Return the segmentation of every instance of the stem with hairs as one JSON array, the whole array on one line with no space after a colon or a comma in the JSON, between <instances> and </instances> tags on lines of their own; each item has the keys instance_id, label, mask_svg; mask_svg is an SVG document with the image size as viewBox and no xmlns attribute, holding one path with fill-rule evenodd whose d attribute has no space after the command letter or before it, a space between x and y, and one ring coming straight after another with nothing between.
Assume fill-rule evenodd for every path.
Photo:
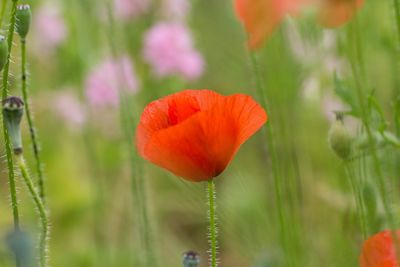
<instances>
[{"instance_id":1,"label":"stem with hairs","mask_svg":"<svg viewBox=\"0 0 400 267\"><path fill-rule=\"evenodd\" d=\"M209 237L210 252L209 250L210 257L210 266L213 267L217 267L218 265L217 254L217 245L218 247L217 238L217 226L216 203L216 196L215 183L213 179L212 179L207 182L207 189L208 209L209 231L208 237Z\"/></svg>"},{"instance_id":2,"label":"stem with hairs","mask_svg":"<svg viewBox=\"0 0 400 267\"><path fill-rule=\"evenodd\" d=\"M17 155L17 159L19 168L23 179L31 195L35 205L39 213L41 224L41 229L39 245L39 267L46 267L47 265L48 246L47 245L49 230L48 216L44 205L39 194L36 189L27 169L27 167L23 156L21 155Z\"/></svg>"},{"instance_id":3,"label":"stem with hairs","mask_svg":"<svg viewBox=\"0 0 400 267\"><path fill-rule=\"evenodd\" d=\"M21 72L22 92L23 98L25 105L25 111L28 123L31 140L33 148L33 151L36 163L36 169L38 177L38 188L40 197L45 206L46 203L45 190L43 169L40 154L39 142L36 130L34 124L33 118L30 107L29 97L27 85L27 70L26 43L26 39L21 37Z\"/></svg>"},{"instance_id":4,"label":"stem with hairs","mask_svg":"<svg viewBox=\"0 0 400 267\"><path fill-rule=\"evenodd\" d=\"M3 118L3 132L5 143L7 163L9 184L11 199L11 203L13 214L13 218L15 231L20 229L19 221L19 216L17 194L15 180L14 166L13 161L11 144L4 118ZM10 20L10 26L8 32L8 36L7 40L8 46L8 53L5 66L3 72L3 83L2 100L4 101L8 96L8 81L10 61L11 51L16 19L15 17L18 1L14 0L12 4ZM16 266L19 267L21 265L18 258L16 260Z\"/></svg>"}]
</instances>

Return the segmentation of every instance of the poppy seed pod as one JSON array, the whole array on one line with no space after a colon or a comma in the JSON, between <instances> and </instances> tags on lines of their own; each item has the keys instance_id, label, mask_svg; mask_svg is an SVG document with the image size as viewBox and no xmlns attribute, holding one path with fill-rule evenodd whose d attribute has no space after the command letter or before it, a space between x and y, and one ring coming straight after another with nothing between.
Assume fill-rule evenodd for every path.
<instances>
[{"instance_id":1,"label":"poppy seed pod","mask_svg":"<svg viewBox=\"0 0 400 267\"><path fill-rule=\"evenodd\" d=\"M183 258L183 266L186 267L198 267L198 266L200 263L200 258L198 254L196 252L192 251L187 251L189 252L184 253Z\"/></svg>"},{"instance_id":2,"label":"poppy seed pod","mask_svg":"<svg viewBox=\"0 0 400 267\"><path fill-rule=\"evenodd\" d=\"M20 5L17 7L16 16L16 31L20 36L23 39L25 39L29 31L30 26L31 22L31 18L32 16L30 6L27 4L22 4L24 5Z\"/></svg>"},{"instance_id":3,"label":"poppy seed pod","mask_svg":"<svg viewBox=\"0 0 400 267\"><path fill-rule=\"evenodd\" d=\"M20 155L22 152L22 142L21 137L20 124L23 114L23 109L24 103L19 97L11 96L4 100L2 104L3 108L3 116L7 130L11 140L14 152L16 155Z\"/></svg>"},{"instance_id":4,"label":"poppy seed pod","mask_svg":"<svg viewBox=\"0 0 400 267\"><path fill-rule=\"evenodd\" d=\"M0 71L2 70L5 65L7 61L8 53L8 47L6 39L4 36L0 35Z\"/></svg>"},{"instance_id":5,"label":"poppy seed pod","mask_svg":"<svg viewBox=\"0 0 400 267\"><path fill-rule=\"evenodd\" d=\"M352 135L349 132L344 125L343 120L343 115L338 113L335 121L332 125L329 132L329 142L330 146L337 156L344 160L347 160L351 156L353 139Z\"/></svg>"}]
</instances>

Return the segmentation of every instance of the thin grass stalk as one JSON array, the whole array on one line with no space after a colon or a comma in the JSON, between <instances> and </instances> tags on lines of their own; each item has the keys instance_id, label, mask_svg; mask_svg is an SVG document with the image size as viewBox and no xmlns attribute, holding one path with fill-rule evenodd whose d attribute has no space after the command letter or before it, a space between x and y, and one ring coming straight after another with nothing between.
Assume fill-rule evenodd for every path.
<instances>
[{"instance_id":1,"label":"thin grass stalk","mask_svg":"<svg viewBox=\"0 0 400 267\"><path fill-rule=\"evenodd\" d=\"M3 132L5 143L7 163L9 184L11 199L11 204L13 216L14 228L17 232L20 228L19 216L17 194L15 180L14 165L13 161L12 150L10 139L7 129L5 120L3 118ZM7 38L8 46L8 54L5 66L3 72L3 81L2 100L4 101L8 96L8 80L10 61L11 51L14 32L16 20L16 13L18 1L13 0L10 17L10 26L8 32L8 40ZM20 267L21 265L18 258L16 258L16 266Z\"/></svg>"},{"instance_id":2,"label":"thin grass stalk","mask_svg":"<svg viewBox=\"0 0 400 267\"><path fill-rule=\"evenodd\" d=\"M2 28L3 22L7 7L7 0L2 0L0 10L0 29Z\"/></svg>"},{"instance_id":3,"label":"thin grass stalk","mask_svg":"<svg viewBox=\"0 0 400 267\"><path fill-rule=\"evenodd\" d=\"M213 179L207 181L207 190L208 209L208 213L209 233L208 233L210 249L209 252L209 259L210 267L217 267L219 262L218 263L217 254L218 243L217 240L217 226L216 203L216 194L215 183Z\"/></svg>"},{"instance_id":4,"label":"thin grass stalk","mask_svg":"<svg viewBox=\"0 0 400 267\"><path fill-rule=\"evenodd\" d=\"M364 64L362 50L362 44L360 38L360 33L357 14L349 26L349 32L348 36L351 41L348 43L353 43L355 47L353 47L355 55L349 55L350 63L355 82L356 95L358 99L363 125L367 134L369 144L371 148L371 154L374 170L377 177L379 190L387 218L391 229L395 229L396 225L388 197L386 185L384 180L376 147L376 143L372 133L369 114L365 100L363 88L366 88L366 80L364 68Z\"/></svg>"},{"instance_id":5,"label":"thin grass stalk","mask_svg":"<svg viewBox=\"0 0 400 267\"><path fill-rule=\"evenodd\" d=\"M346 171L346 174L355 200L358 219L360 225L361 233L364 241L368 236L368 225L367 225L365 209L363 199L362 192L360 189L361 185L361 184L354 171L354 169L351 163L352 162L348 161L344 162Z\"/></svg>"},{"instance_id":6,"label":"thin grass stalk","mask_svg":"<svg viewBox=\"0 0 400 267\"><path fill-rule=\"evenodd\" d=\"M38 191L41 199L44 205L46 205L45 187L44 180L43 167L40 155L40 147L39 142L30 107L29 95L27 85L27 67L26 44L26 39L21 37L21 72L22 92L23 98L25 105L25 110L26 116L28 123L31 140L33 148L33 152L36 164L36 169L38 177Z\"/></svg>"},{"instance_id":7,"label":"thin grass stalk","mask_svg":"<svg viewBox=\"0 0 400 267\"><path fill-rule=\"evenodd\" d=\"M41 230L39 240L39 267L47 267L48 251L48 246L47 244L49 232L49 224L47 212L45 207L39 195L30 176L26 165L25 160L22 154L17 155L17 159L19 168L23 179L30 193L39 214L41 225Z\"/></svg>"},{"instance_id":8,"label":"thin grass stalk","mask_svg":"<svg viewBox=\"0 0 400 267\"><path fill-rule=\"evenodd\" d=\"M267 134L266 139L270 154L271 160L272 174L274 181L277 208L280 230L280 238L284 249L286 253L291 251L287 239L286 225L286 221L282 197L282 191L281 176L280 172L279 167L278 157L274 140L274 135L273 126L270 120L266 125ZM260 100L262 106L266 109L269 105L268 101L265 95L264 85L264 81L261 77L255 52L249 52L254 75L256 84L257 93ZM290 255L284 257L286 262L291 266L295 266ZM270 116L271 118L271 110L268 110Z\"/></svg>"},{"instance_id":9,"label":"thin grass stalk","mask_svg":"<svg viewBox=\"0 0 400 267\"><path fill-rule=\"evenodd\" d=\"M397 71L396 76L397 78L400 74L400 0L394 0L392 1L394 13L394 18L395 26L397 34L397 42L396 46L397 54ZM399 80L399 78L396 79ZM396 85L399 86L399 84Z\"/></svg>"},{"instance_id":10,"label":"thin grass stalk","mask_svg":"<svg viewBox=\"0 0 400 267\"><path fill-rule=\"evenodd\" d=\"M395 83L394 94L395 97L399 97L400 91L400 39L400 1L398 0L392 0L393 12L394 29L396 32L397 38L395 46L396 48L396 55L395 59L396 59Z\"/></svg>"},{"instance_id":11,"label":"thin grass stalk","mask_svg":"<svg viewBox=\"0 0 400 267\"><path fill-rule=\"evenodd\" d=\"M121 100L119 104L121 120L121 128L124 133L129 153L131 170L132 181L133 197L136 201L139 221L141 222L139 225L139 231L141 234L141 242L144 246L143 248L146 261L144 266L151 267L158 267L156 253L153 240L153 234L147 206L147 191L146 186L141 169L137 163L136 153L133 147L132 140L133 134L132 121L128 113L129 104L123 100L124 98L122 91L121 85L118 86ZM109 0L106 1L109 25L107 37L113 58L116 59L118 55L115 39L116 33L117 31L113 14L113 9Z\"/></svg>"},{"instance_id":12,"label":"thin grass stalk","mask_svg":"<svg viewBox=\"0 0 400 267\"><path fill-rule=\"evenodd\" d=\"M143 171L141 167L138 163L138 159L133 149L128 149L132 178L132 192L137 208L139 214L140 228L143 228L138 230L139 234L141 237L141 242L145 249L146 266L157 266L157 260L153 246L154 240L152 232L151 222L149 218L146 201L147 197L147 192L144 179L143 178ZM124 132L125 140L127 144L131 145L134 134L134 129L131 125L136 125L135 119L131 116L129 116L128 110L133 110L128 107L130 106L126 99L121 95L120 101L121 109L121 122ZM148 228L147 230L143 231L142 230Z\"/></svg>"}]
</instances>

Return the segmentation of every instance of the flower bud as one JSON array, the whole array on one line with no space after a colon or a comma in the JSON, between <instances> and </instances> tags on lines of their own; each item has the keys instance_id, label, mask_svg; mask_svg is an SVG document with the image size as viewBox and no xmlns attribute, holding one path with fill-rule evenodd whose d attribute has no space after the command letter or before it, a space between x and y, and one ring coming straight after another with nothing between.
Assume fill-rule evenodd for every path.
<instances>
[{"instance_id":1,"label":"flower bud","mask_svg":"<svg viewBox=\"0 0 400 267\"><path fill-rule=\"evenodd\" d=\"M32 240L31 236L27 233L23 231L19 230L15 230L7 234L6 242L11 252L14 254L21 264L21 266L34 266L34 243Z\"/></svg>"},{"instance_id":2,"label":"flower bud","mask_svg":"<svg viewBox=\"0 0 400 267\"><path fill-rule=\"evenodd\" d=\"M30 26L31 22L31 18L32 16L30 6L27 4L22 4L24 5L20 5L17 7L16 16L16 31L20 36L23 39L25 39L29 31Z\"/></svg>"},{"instance_id":3,"label":"flower bud","mask_svg":"<svg viewBox=\"0 0 400 267\"><path fill-rule=\"evenodd\" d=\"M183 258L183 266L186 267L198 267L198 266L200 263L200 258L198 254L196 252L192 251L187 251L189 252L184 253Z\"/></svg>"},{"instance_id":4,"label":"flower bud","mask_svg":"<svg viewBox=\"0 0 400 267\"><path fill-rule=\"evenodd\" d=\"M2 70L5 65L7 61L8 53L8 47L6 39L4 36L0 35L0 71Z\"/></svg>"},{"instance_id":5,"label":"flower bud","mask_svg":"<svg viewBox=\"0 0 400 267\"><path fill-rule=\"evenodd\" d=\"M8 133L10 137L13 149L16 155L20 155L22 152L22 141L21 137L20 124L23 114L23 109L24 103L19 97L11 96L4 100L2 104L3 106L3 117Z\"/></svg>"},{"instance_id":6,"label":"flower bud","mask_svg":"<svg viewBox=\"0 0 400 267\"><path fill-rule=\"evenodd\" d=\"M351 156L353 139L352 135L349 132L344 125L343 120L343 115L338 113L337 112L335 121L332 125L329 132L329 142L331 149L335 152L337 156L344 160L347 160Z\"/></svg>"}]
</instances>

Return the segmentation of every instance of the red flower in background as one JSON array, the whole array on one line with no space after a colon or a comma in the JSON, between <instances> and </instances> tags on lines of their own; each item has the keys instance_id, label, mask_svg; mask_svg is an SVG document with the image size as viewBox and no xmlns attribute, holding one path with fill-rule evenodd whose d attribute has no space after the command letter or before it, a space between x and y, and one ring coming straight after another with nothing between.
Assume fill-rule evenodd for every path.
<instances>
[{"instance_id":1,"label":"red flower in background","mask_svg":"<svg viewBox=\"0 0 400 267\"><path fill-rule=\"evenodd\" d=\"M326 27L339 27L351 19L358 8L362 6L365 0L235 0L235 9L238 17L243 24L248 35L248 45L251 50L257 49L262 45L264 41L268 39L283 20L286 15L299 13L301 8L310 4L316 4L318 11L318 17L320 24Z\"/></svg>"},{"instance_id":2,"label":"red flower in background","mask_svg":"<svg viewBox=\"0 0 400 267\"><path fill-rule=\"evenodd\" d=\"M358 9L361 8L364 3L364 0L324 0L320 1L319 10L319 21L322 26L332 28L341 26L350 20Z\"/></svg>"},{"instance_id":3,"label":"red flower in background","mask_svg":"<svg viewBox=\"0 0 400 267\"><path fill-rule=\"evenodd\" d=\"M392 237L392 232L387 230L376 234L368 239L364 242L360 258L360 267L398 267L396 258L395 249ZM400 238L400 231L396 231L396 235Z\"/></svg>"},{"instance_id":4,"label":"red flower in background","mask_svg":"<svg viewBox=\"0 0 400 267\"><path fill-rule=\"evenodd\" d=\"M181 177L194 182L209 180L219 175L227 166L243 143L258 130L260 129L267 119L267 113L250 96L239 94L224 96L209 90L188 90L170 95L149 104L145 109L141 117L136 134L136 144L140 155L147 160L168 170Z\"/></svg>"},{"instance_id":5,"label":"red flower in background","mask_svg":"<svg viewBox=\"0 0 400 267\"><path fill-rule=\"evenodd\" d=\"M273 32L282 21L287 12L286 8L290 7L284 1L278 0L235 0L235 6L236 12L239 18L243 23L248 35L248 45L250 49L254 49L258 48L262 45L263 41L270 37Z\"/></svg>"}]
</instances>

